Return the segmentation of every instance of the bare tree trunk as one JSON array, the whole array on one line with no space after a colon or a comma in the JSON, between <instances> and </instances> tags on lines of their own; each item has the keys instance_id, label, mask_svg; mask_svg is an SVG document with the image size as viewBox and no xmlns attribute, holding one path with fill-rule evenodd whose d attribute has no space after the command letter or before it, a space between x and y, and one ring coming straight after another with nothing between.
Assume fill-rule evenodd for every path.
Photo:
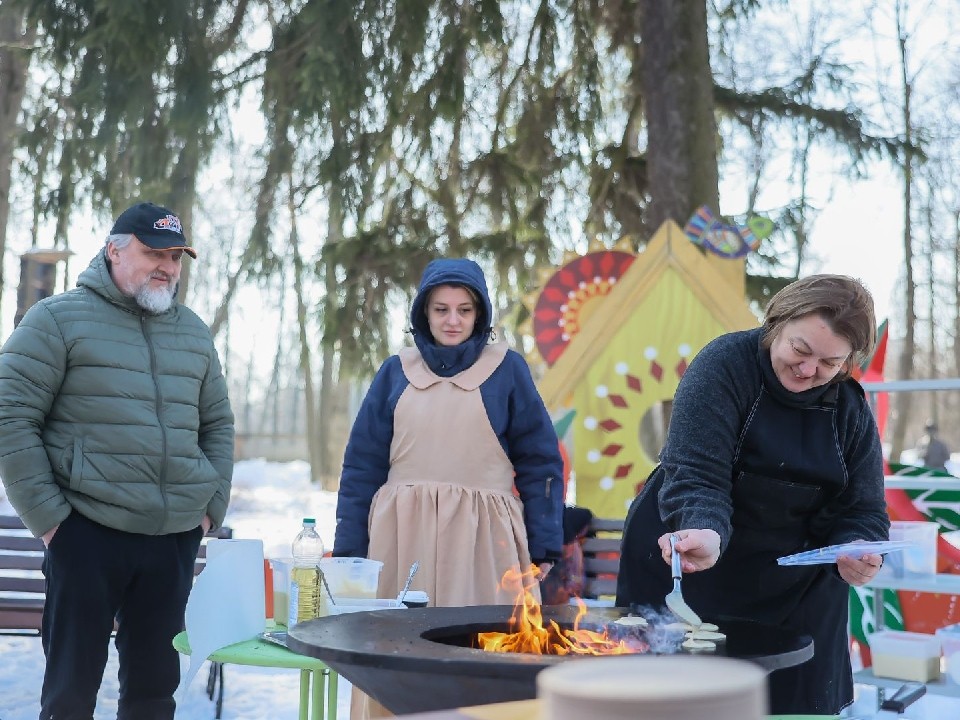
<instances>
[{"instance_id":1,"label":"bare tree trunk","mask_svg":"<svg viewBox=\"0 0 960 720\"><path fill-rule=\"evenodd\" d=\"M913 153L910 149L914 140L912 129L911 105L912 85L908 70L908 59L907 36L905 28L905 8L899 0L896 4L896 19L900 58L901 79L903 90L903 102L902 113L906 151L903 166L904 201L903 205L904 225L903 237L905 284L904 337L898 363L900 379L914 378L916 345L916 287L912 266L913 257L912 234ZM893 419L890 457L898 459L905 446L906 431L910 416L912 392L894 393L896 410Z\"/></svg>"},{"instance_id":2,"label":"bare tree trunk","mask_svg":"<svg viewBox=\"0 0 960 720\"><path fill-rule=\"evenodd\" d=\"M25 12L24 8L7 4L0 5L0 258L5 257L10 205L11 182L13 165L13 151L18 133L17 121L25 91L26 81L30 58L30 49L36 37L36 27L25 25ZM5 284L2 261L0 262L0 298Z\"/></svg>"},{"instance_id":3,"label":"bare tree trunk","mask_svg":"<svg viewBox=\"0 0 960 720\"><path fill-rule=\"evenodd\" d=\"M249 390L255 376L256 358L256 349L252 347L246 363L244 387L249 391L239 394L242 401L242 413L240 414L243 419L242 424L246 435L253 435L253 407L250 401L250 395Z\"/></svg>"},{"instance_id":4,"label":"bare tree trunk","mask_svg":"<svg viewBox=\"0 0 960 720\"><path fill-rule=\"evenodd\" d=\"M201 162L201 133L190 133L184 137L184 145L179 154L170 185L168 206L177 213L189 240L196 247L199 243L193 233L194 226L193 219L197 196L197 184ZM216 59L232 50L241 31L249 0L237 0L231 21L216 36L203 31L204 42L193 42L194 50L207 58L207 67L212 70L216 65ZM185 302L190 288L192 259L183 263L178 292L178 301ZM228 283L229 297L225 298L223 307L228 309L236 284L235 279L231 278L232 284ZM212 331L215 337L225 319L216 315L217 327ZM203 244L199 242L201 254L205 251ZM242 265L238 272L246 272L246 267Z\"/></svg>"},{"instance_id":5,"label":"bare tree trunk","mask_svg":"<svg viewBox=\"0 0 960 720\"><path fill-rule=\"evenodd\" d=\"M252 244L248 244L246 248L235 273L229 276L227 280L227 285L220 302L214 313L214 317L209 326L212 336L216 337L227 322L231 303L241 278L247 275L254 256L258 252Z\"/></svg>"},{"instance_id":6,"label":"bare tree trunk","mask_svg":"<svg viewBox=\"0 0 960 720\"><path fill-rule=\"evenodd\" d=\"M275 204L274 195L279 182L290 169L292 158L292 149L287 137L290 120L289 112L279 111L274 114L266 169L259 183L255 207L254 223L239 263L236 272L228 278L226 290L210 324L211 332L215 338L226 319L233 298L241 278L246 276L258 258L265 258L269 253L268 243L271 219Z\"/></svg>"},{"instance_id":7,"label":"bare tree trunk","mask_svg":"<svg viewBox=\"0 0 960 720\"><path fill-rule=\"evenodd\" d=\"M810 186L810 156L814 145L815 135L811 128L808 126L802 130L804 140L797 152L796 164L799 170L799 184L800 196L798 204L798 215L795 229L796 263L793 269L794 276L800 277L801 260L804 256L809 235L808 230L810 223L808 216L811 207L807 191Z\"/></svg>"},{"instance_id":8,"label":"bare tree trunk","mask_svg":"<svg viewBox=\"0 0 960 720\"><path fill-rule=\"evenodd\" d=\"M953 316L953 360L952 377L960 376L960 208L953 210L953 219L952 226L954 230L953 243L953 295L952 299L954 307Z\"/></svg>"},{"instance_id":9,"label":"bare tree trunk","mask_svg":"<svg viewBox=\"0 0 960 720\"><path fill-rule=\"evenodd\" d=\"M184 148L181 150L171 183L171 188L168 205L179 216L190 243L196 247L199 239L194 236L193 229L194 208L196 201L196 188L200 165L199 137L195 135L187 138ZM191 276L192 260L183 263L178 290L178 301L185 302L188 294ZM199 243L199 253L205 252L204 243Z\"/></svg>"},{"instance_id":10,"label":"bare tree trunk","mask_svg":"<svg viewBox=\"0 0 960 720\"><path fill-rule=\"evenodd\" d=\"M324 264L324 278L322 356L321 381L319 403L320 416L317 423L319 448L321 455L321 464L324 481L335 485L327 489L335 490L338 485L338 474L333 472L335 466L331 451L331 437L332 405L334 378L335 348L326 333L326 328L330 326L335 312L335 300L337 296L337 280L333 263ZM327 245L341 242L343 238L344 211L339 189L331 185L328 195ZM334 151L346 141L343 125L335 112L331 116Z\"/></svg>"},{"instance_id":11,"label":"bare tree trunk","mask_svg":"<svg viewBox=\"0 0 960 720\"><path fill-rule=\"evenodd\" d=\"M279 306L279 317L278 321L279 333L276 351L267 395L264 400L264 408L270 408L273 416L269 434L276 436L280 431L280 407L281 401L280 394L280 380L284 364L283 360L286 354L283 345L283 339L285 324L285 304L282 289ZM266 428L266 415L264 415L263 423ZM281 289L284 284L281 276Z\"/></svg>"},{"instance_id":12,"label":"bare tree trunk","mask_svg":"<svg viewBox=\"0 0 960 720\"><path fill-rule=\"evenodd\" d=\"M648 129L647 151L649 186L657 189L650 200L649 215L653 231L668 219L683 223L698 206L706 204L719 214L719 198L716 138L717 126L714 115L713 77L710 65L705 2L701 0L641 0L638 4L641 15L640 29L643 52L642 84Z\"/></svg>"},{"instance_id":13,"label":"bare tree trunk","mask_svg":"<svg viewBox=\"0 0 960 720\"><path fill-rule=\"evenodd\" d=\"M927 294L928 306L927 311L929 320L928 325L928 351L929 375L930 379L939 377L938 367L939 363L936 338L936 299L937 285L935 275L935 247L934 230L932 216L932 199L927 199L925 225L927 237L927 279L928 285ZM928 418L939 424L940 413L938 406L938 396L942 394L935 391L928 393L929 411Z\"/></svg>"},{"instance_id":14,"label":"bare tree trunk","mask_svg":"<svg viewBox=\"0 0 960 720\"><path fill-rule=\"evenodd\" d=\"M326 490L336 490L339 486L339 473L335 472L335 460L332 454L331 443L331 422L334 415L332 408L333 387L335 380L334 376L335 352L331 343L323 341L321 350L322 356L320 403L318 410L327 410L320 414L318 425L318 443L320 451L321 467ZM333 312L333 290L337 282L332 264L328 263L325 269L325 295L324 300L325 312ZM334 203L331 201L331 210Z\"/></svg>"},{"instance_id":15,"label":"bare tree trunk","mask_svg":"<svg viewBox=\"0 0 960 720\"><path fill-rule=\"evenodd\" d=\"M651 198L648 213L651 233L669 218L682 226L698 206L707 205L720 216L717 147L718 130L714 110L714 83L709 54L706 5L702 0L640 0L638 4L642 54L641 81L647 128L647 175ZM745 291L744 261L727 260L707 252L708 261L735 290L741 294Z\"/></svg>"},{"instance_id":16,"label":"bare tree trunk","mask_svg":"<svg viewBox=\"0 0 960 720\"><path fill-rule=\"evenodd\" d=\"M304 298L303 277L303 261L300 251L295 208L292 191L288 200L288 211L290 216L291 230L290 242L293 259L293 276L297 310L297 323L299 335L299 367L304 380L304 397L306 424L306 441L312 482L322 482L322 454L319 443L319 435L317 425L320 415L317 407L313 380L312 355L307 324L307 306Z\"/></svg>"}]
</instances>

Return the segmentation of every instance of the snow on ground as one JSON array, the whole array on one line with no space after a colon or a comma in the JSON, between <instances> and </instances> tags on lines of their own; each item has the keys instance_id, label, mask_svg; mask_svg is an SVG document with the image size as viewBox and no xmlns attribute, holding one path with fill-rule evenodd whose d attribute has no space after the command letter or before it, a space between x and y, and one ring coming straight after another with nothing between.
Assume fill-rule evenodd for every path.
<instances>
[{"instance_id":1,"label":"snow on ground","mask_svg":"<svg viewBox=\"0 0 960 720\"><path fill-rule=\"evenodd\" d=\"M290 543L299 530L303 516L313 516L326 546L332 548L336 495L318 489L309 482L309 467L301 462L281 464L253 460L237 462L234 475L234 488L226 524L234 528L236 538L262 538L266 557L290 556ZM260 668L229 665L225 667L223 720L293 720L299 717L299 670ZM44 667L44 659L39 637L0 636L0 720L35 720L39 714L39 699ZM216 709L205 693L208 664L204 664L176 712L177 720L213 720ZM117 654L112 643L94 720L115 719L118 697ZM340 677L338 699L338 720L349 718L350 684ZM14 513L0 486L0 515ZM181 666L185 674L189 662L184 658Z\"/></svg>"}]
</instances>

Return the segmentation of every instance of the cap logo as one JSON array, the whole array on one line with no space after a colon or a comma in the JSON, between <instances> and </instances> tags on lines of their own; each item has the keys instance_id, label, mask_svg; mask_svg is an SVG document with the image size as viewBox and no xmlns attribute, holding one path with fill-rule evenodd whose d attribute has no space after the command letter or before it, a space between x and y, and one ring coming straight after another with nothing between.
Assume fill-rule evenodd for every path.
<instances>
[{"instance_id":1,"label":"cap logo","mask_svg":"<svg viewBox=\"0 0 960 720\"><path fill-rule=\"evenodd\" d=\"M155 221L153 225L154 229L172 231L183 235L182 227L179 218L173 214L169 214Z\"/></svg>"}]
</instances>

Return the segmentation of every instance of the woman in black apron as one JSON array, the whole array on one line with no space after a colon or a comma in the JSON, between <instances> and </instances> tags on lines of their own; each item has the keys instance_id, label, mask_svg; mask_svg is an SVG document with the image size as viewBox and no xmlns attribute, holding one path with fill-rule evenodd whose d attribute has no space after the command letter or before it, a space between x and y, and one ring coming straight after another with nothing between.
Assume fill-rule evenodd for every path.
<instances>
[{"instance_id":1,"label":"woman in black apron","mask_svg":"<svg viewBox=\"0 0 960 720\"><path fill-rule=\"evenodd\" d=\"M703 618L738 617L797 630L814 638L814 657L802 665L773 672L769 677L771 713L836 713L853 700L847 629L849 585L862 585L877 573L883 557L876 555L841 559L832 565L778 566L776 558L814 548L857 540L887 540L889 527L883 488L883 463L878 429L862 389L849 373L872 354L877 337L872 298L860 282L845 276L817 275L795 282L773 296L761 328L720 336L698 353L679 384L660 462L631 506L625 524L617 596L617 606L644 605L659 610L671 588L669 534L676 534L683 562L685 600Z\"/></svg>"}]
</instances>

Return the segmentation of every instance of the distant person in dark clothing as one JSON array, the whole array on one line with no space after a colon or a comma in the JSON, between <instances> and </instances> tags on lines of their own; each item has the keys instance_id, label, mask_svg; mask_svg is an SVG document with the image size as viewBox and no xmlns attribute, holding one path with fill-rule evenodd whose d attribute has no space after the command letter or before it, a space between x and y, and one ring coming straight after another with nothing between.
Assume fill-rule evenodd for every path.
<instances>
[{"instance_id":1,"label":"distant person in dark clothing","mask_svg":"<svg viewBox=\"0 0 960 720\"><path fill-rule=\"evenodd\" d=\"M928 421L925 426L925 433L918 442L917 450L924 467L942 471L946 471L946 461L950 459L950 452L948 446L938 436L938 426L932 421Z\"/></svg>"}]
</instances>

